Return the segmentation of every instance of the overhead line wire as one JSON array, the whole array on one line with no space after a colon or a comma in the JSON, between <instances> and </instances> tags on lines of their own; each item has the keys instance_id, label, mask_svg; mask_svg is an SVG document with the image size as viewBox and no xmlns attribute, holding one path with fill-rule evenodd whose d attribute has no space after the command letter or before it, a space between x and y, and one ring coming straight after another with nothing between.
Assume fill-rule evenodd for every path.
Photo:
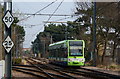
<instances>
[{"instance_id":1,"label":"overhead line wire","mask_svg":"<svg viewBox=\"0 0 120 79\"><path fill-rule=\"evenodd\" d=\"M42 21L45 23L50 23L55 22L67 19L72 18L74 17L64 17L66 18L62 18L54 21ZM59 23L60 22L58 22L58 23Z\"/></svg>"},{"instance_id":2,"label":"overhead line wire","mask_svg":"<svg viewBox=\"0 0 120 79\"><path fill-rule=\"evenodd\" d=\"M48 19L47 21L49 21L54 13L56 12L63 2L65 0L62 0L60 4L58 6L53 13ZM32 35L36 35L37 32L38 34L38 30L35 34ZM46 24L45 22L44 26Z\"/></svg>"},{"instance_id":3,"label":"overhead line wire","mask_svg":"<svg viewBox=\"0 0 120 79\"><path fill-rule=\"evenodd\" d=\"M35 15L33 16L38 15L43 16L41 15L46 16L52 16L50 15L55 16L77 16L79 15L75 15L63 14L38 14L26 13L12 13L15 14L28 15L32 15L30 16Z\"/></svg>"},{"instance_id":4,"label":"overhead line wire","mask_svg":"<svg viewBox=\"0 0 120 79\"><path fill-rule=\"evenodd\" d=\"M43 10L57 1L58 0L56 0L52 2L40 10L36 12L35 13L34 15ZM29 16L25 18L20 20L20 21L30 18L32 16ZM36 33L32 35L32 36L36 34L37 32ZM42 25L41 30L43 27ZM38 25L38 24L37 23L37 25Z\"/></svg>"},{"instance_id":5,"label":"overhead line wire","mask_svg":"<svg viewBox=\"0 0 120 79\"><path fill-rule=\"evenodd\" d=\"M60 4L58 6L53 13L48 19L48 22L52 16L58 9L60 7L64 0L62 0ZM46 24L45 22L44 26ZM37 32L34 34L35 35Z\"/></svg>"},{"instance_id":6,"label":"overhead line wire","mask_svg":"<svg viewBox=\"0 0 120 79\"><path fill-rule=\"evenodd\" d=\"M38 13L51 5L57 1L58 0L56 0L54 1L49 4L38 11L33 14L34 15ZM22 21L31 17L31 15L25 18L20 20L21 21Z\"/></svg>"},{"instance_id":7,"label":"overhead line wire","mask_svg":"<svg viewBox=\"0 0 120 79\"><path fill-rule=\"evenodd\" d=\"M53 13L48 19L47 21L49 21L54 14L58 9L60 7L64 0L62 0L60 4L58 6Z\"/></svg>"},{"instance_id":8,"label":"overhead line wire","mask_svg":"<svg viewBox=\"0 0 120 79\"><path fill-rule=\"evenodd\" d=\"M64 20L70 18L74 18L72 17L64 17L66 18L62 18L54 21L59 21Z\"/></svg>"},{"instance_id":9,"label":"overhead line wire","mask_svg":"<svg viewBox=\"0 0 120 79\"><path fill-rule=\"evenodd\" d=\"M56 0L52 2L40 10L35 13L36 14L43 10L57 1L58 0Z\"/></svg>"},{"instance_id":10,"label":"overhead line wire","mask_svg":"<svg viewBox=\"0 0 120 79\"><path fill-rule=\"evenodd\" d=\"M42 22L41 24L31 25L27 24L22 26L29 26L29 28L32 28L34 26L42 25ZM55 21L59 21L71 18L74 18L72 17L67 17L63 18L55 20ZM45 23L49 23L47 21L43 21ZM26 28L28 27L23 27ZM54 22L53 20L52 22Z\"/></svg>"}]
</instances>

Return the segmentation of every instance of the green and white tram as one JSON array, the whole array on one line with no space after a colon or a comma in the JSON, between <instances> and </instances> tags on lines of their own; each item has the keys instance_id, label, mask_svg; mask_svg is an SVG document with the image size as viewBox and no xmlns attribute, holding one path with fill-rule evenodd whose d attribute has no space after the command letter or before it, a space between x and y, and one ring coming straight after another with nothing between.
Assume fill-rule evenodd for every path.
<instances>
[{"instance_id":1,"label":"green and white tram","mask_svg":"<svg viewBox=\"0 0 120 79\"><path fill-rule=\"evenodd\" d=\"M72 66L84 66L85 59L84 56L84 52L85 44L84 40L65 40L63 41L57 42L49 45L49 60L50 58L51 62L56 63L61 65Z\"/></svg>"}]
</instances>

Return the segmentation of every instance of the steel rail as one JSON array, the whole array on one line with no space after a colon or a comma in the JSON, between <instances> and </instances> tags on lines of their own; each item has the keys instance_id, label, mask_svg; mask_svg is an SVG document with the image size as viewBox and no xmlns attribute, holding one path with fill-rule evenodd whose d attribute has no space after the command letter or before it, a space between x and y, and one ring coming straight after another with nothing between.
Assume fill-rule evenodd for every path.
<instances>
[{"instance_id":1,"label":"steel rail","mask_svg":"<svg viewBox=\"0 0 120 79\"><path fill-rule=\"evenodd\" d=\"M44 64L38 62L38 63L43 65L45 68L45 66L53 70L58 72L63 75L66 76L71 79L72 78L73 79L77 79L77 78L72 76L65 73L60 70L53 68ZM36 62L36 61L31 59L31 60Z\"/></svg>"},{"instance_id":2,"label":"steel rail","mask_svg":"<svg viewBox=\"0 0 120 79\"><path fill-rule=\"evenodd\" d=\"M29 72L22 70L13 68L13 70L21 72L32 75L38 77L45 79L49 79L48 78L40 75L35 74L31 72Z\"/></svg>"},{"instance_id":3,"label":"steel rail","mask_svg":"<svg viewBox=\"0 0 120 79\"><path fill-rule=\"evenodd\" d=\"M12 70L17 69L18 69L30 71L42 73L42 71L33 69L24 68L16 67L11 67L14 69ZM68 77L61 75L57 75L52 73L48 73L48 74L59 77L67 79L70 79Z\"/></svg>"},{"instance_id":4,"label":"steel rail","mask_svg":"<svg viewBox=\"0 0 120 79\"><path fill-rule=\"evenodd\" d=\"M40 70L45 74L47 75L45 76L47 76L51 79L55 79L55 78L47 73L41 68L31 62L27 59L25 60L27 61L35 67Z\"/></svg>"},{"instance_id":5,"label":"steel rail","mask_svg":"<svg viewBox=\"0 0 120 79\"><path fill-rule=\"evenodd\" d=\"M98 73L100 75L104 76L115 79L120 79L120 76L119 75L115 75L103 72L90 69L84 68L79 68L81 69L89 71L96 73ZM78 71L80 70L75 70Z\"/></svg>"},{"instance_id":6,"label":"steel rail","mask_svg":"<svg viewBox=\"0 0 120 79\"><path fill-rule=\"evenodd\" d=\"M78 71L74 69L69 69L69 70L59 67L56 68L56 69L61 71L74 74L81 75L87 77L95 78L96 79L96 78L103 79L103 78L106 79L111 79L109 78L104 77L99 74L94 73L92 72L93 73L86 71L88 72L82 71Z\"/></svg>"},{"instance_id":7,"label":"steel rail","mask_svg":"<svg viewBox=\"0 0 120 79\"><path fill-rule=\"evenodd\" d=\"M120 79L120 76L119 75L115 75L103 72L89 69L83 68L79 68L87 71L82 71L73 69L69 69L69 71L68 71L64 69L59 67L58 69L58 67L53 70L55 70L59 72L60 71L68 72L71 73L80 75L87 76L88 78L88 76L92 78L98 78L102 79L100 78L109 79ZM41 63L40 64L44 65L44 67L48 65L45 65ZM50 66L48 67L50 68ZM34 61L34 60L33 59L33 61ZM54 68L51 68L52 69ZM75 72L72 72L73 71ZM81 73L80 74L80 72L81 72Z\"/></svg>"},{"instance_id":8,"label":"steel rail","mask_svg":"<svg viewBox=\"0 0 120 79\"><path fill-rule=\"evenodd\" d=\"M95 78L96 79L96 78L99 79L110 79L105 77L104 77L98 74L93 73L89 72L82 71L76 72L74 70L70 71L72 70L67 71L69 70L62 70L60 71L71 73L84 76L87 77Z\"/></svg>"},{"instance_id":9,"label":"steel rail","mask_svg":"<svg viewBox=\"0 0 120 79\"><path fill-rule=\"evenodd\" d=\"M17 66L28 67L35 67L31 65L26 65L16 64L11 65L13 66Z\"/></svg>"}]
</instances>

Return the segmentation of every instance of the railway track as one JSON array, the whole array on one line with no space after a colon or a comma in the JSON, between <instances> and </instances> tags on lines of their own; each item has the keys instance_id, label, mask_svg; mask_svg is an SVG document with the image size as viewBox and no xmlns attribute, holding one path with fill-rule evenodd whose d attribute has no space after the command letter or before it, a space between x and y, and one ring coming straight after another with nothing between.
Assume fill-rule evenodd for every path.
<instances>
[{"instance_id":1,"label":"railway track","mask_svg":"<svg viewBox=\"0 0 120 79\"><path fill-rule=\"evenodd\" d=\"M79 69L87 71L92 72L96 75L101 75L105 78L112 79L120 79L120 76L119 75L115 75L103 72L90 69L85 68L81 68ZM75 70L78 72L79 72L79 70Z\"/></svg>"},{"instance_id":2,"label":"railway track","mask_svg":"<svg viewBox=\"0 0 120 79\"><path fill-rule=\"evenodd\" d=\"M31 69L18 67L13 67L12 66L13 70L20 72L24 72L23 73L32 75L33 76L37 78L35 79L40 79L38 78L45 79L49 79L46 77L35 73L39 71Z\"/></svg>"},{"instance_id":3,"label":"railway track","mask_svg":"<svg viewBox=\"0 0 120 79\"><path fill-rule=\"evenodd\" d=\"M13 69L16 70L22 71L23 73L27 73L27 71L29 75L30 74L40 78L47 79L45 78L49 79L47 78L52 79L97 79L95 78L100 79L120 79L120 76L110 74L97 71L89 69L84 68L76 69L70 67L66 68L68 67L61 67L49 64L43 64L43 62L39 60L33 59L27 59L25 60L31 64L32 65L21 65L13 66ZM36 74L32 74L32 72L38 73ZM36 69L31 69L33 67ZM22 68L22 67L26 67L27 68ZM23 72L24 71L26 72Z\"/></svg>"},{"instance_id":4,"label":"railway track","mask_svg":"<svg viewBox=\"0 0 120 79\"><path fill-rule=\"evenodd\" d=\"M43 73L42 71L39 70L36 70L37 69L21 68L21 67L13 67L13 69L20 72L26 73L40 78L43 78L43 79L49 79L49 77L42 76L40 74L34 74L33 72L36 72L36 73ZM64 76L53 74L52 73L46 73L52 76L54 76L54 77L50 77L50 79L56 79L54 77L56 76L56 77L59 77L61 79L63 78L63 79L68 79L67 77ZM32 73L31 72L32 72Z\"/></svg>"},{"instance_id":5,"label":"railway track","mask_svg":"<svg viewBox=\"0 0 120 79\"><path fill-rule=\"evenodd\" d=\"M79 79L75 77L70 75L71 74L66 74L66 73L51 67L46 66L48 65L42 64L38 63L40 64L35 65L37 67L35 68L42 69L42 71L49 73L47 72L51 73L50 72L53 74L54 72L55 75L59 75L59 77L62 77L59 79L63 78L64 79L72 79L70 78L75 79ZM35 60L31 59L30 59L26 61L32 60L30 61L37 62ZM33 63L30 62L30 63L34 65ZM53 77L52 75L53 79L55 76ZM59 78L57 76L57 78L57 79ZM51 76L51 75L50 74L50 76ZM56 79L56 78L55 78L55 79Z\"/></svg>"},{"instance_id":6,"label":"railway track","mask_svg":"<svg viewBox=\"0 0 120 79\"><path fill-rule=\"evenodd\" d=\"M69 71L67 70L62 70L65 72L73 73L75 74L91 77L89 78L94 78L97 79L95 78L100 79L120 79L120 76L110 74L97 71L93 70L95 71L91 70L89 70L80 68L79 70L73 69L69 69ZM71 71L72 71L73 72L71 72Z\"/></svg>"},{"instance_id":7,"label":"railway track","mask_svg":"<svg viewBox=\"0 0 120 79\"><path fill-rule=\"evenodd\" d=\"M72 79L70 78L74 79L78 79L77 78L67 74L63 72L52 69L50 69L50 70L43 65L41 65L43 67L39 67L41 66L37 64L34 63L36 62L33 62L29 59L30 60L26 59L27 61L28 62L32 65L15 65L13 66L13 70L14 70L25 73L35 76L40 78L47 79ZM35 68L37 69L33 69L33 67Z\"/></svg>"},{"instance_id":8,"label":"railway track","mask_svg":"<svg viewBox=\"0 0 120 79\"><path fill-rule=\"evenodd\" d=\"M46 68L49 67L50 69L50 66L52 70L53 69L57 71L66 72L64 73L69 73L77 75L80 75L91 78L95 78L96 79L96 78L103 79L120 79L120 76L116 75L110 74L103 72L90 69L83 68L79 68L79 71L78 69L74 69L69 67L70 68L65 68L56 66L56 68L54 68L51 66L49 65L51 64L46 64L48 65L44 65L44 67L47 66ZM33 60L35 61L34 58ZM40 62L39 64L41 64ZM37 62L37 61L36 60L36 62Z\"/></svg>"}]
</instances>

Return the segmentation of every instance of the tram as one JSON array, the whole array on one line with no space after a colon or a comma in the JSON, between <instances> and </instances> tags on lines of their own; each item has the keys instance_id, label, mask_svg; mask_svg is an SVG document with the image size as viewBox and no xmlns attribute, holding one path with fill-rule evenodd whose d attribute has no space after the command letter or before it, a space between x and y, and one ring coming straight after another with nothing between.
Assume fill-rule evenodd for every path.
<instances>
[{"instance_id":1,"label":"tram","mask_svg":"<svg viewBox=\"0 0 120 79\"><path fill-rule=\"evenodd\" d=\"M84 40L65 40L63 41L57 42L49 45L49 60L53 63L60 64L58 65L71 66L84 66L85 59L84 54L85 43Z\"/></svg>"}]
</instances>

